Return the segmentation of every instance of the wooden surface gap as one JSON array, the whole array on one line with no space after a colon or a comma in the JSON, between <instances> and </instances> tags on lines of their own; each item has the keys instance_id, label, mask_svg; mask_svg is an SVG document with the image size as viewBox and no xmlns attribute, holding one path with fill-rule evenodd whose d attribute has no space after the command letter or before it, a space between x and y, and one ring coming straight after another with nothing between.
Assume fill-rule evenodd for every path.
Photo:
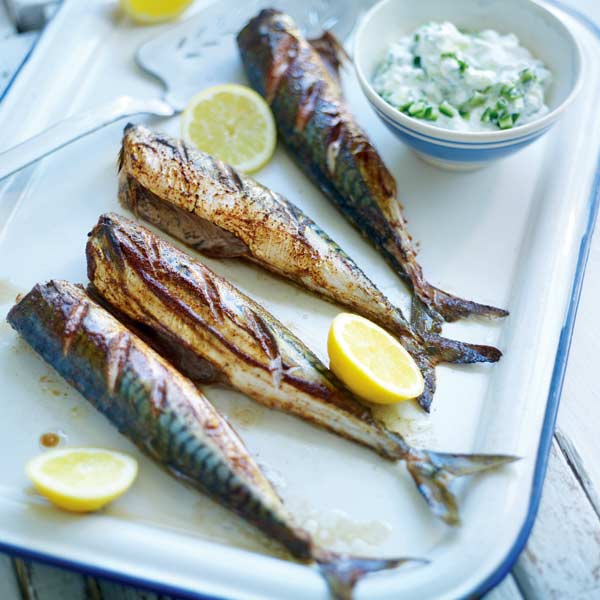
<instances>
[{"instance_id":1,"label":"wooden surface gap","mask_svg":"<svg viewBox=\"0 0 600 600\"><path fill-rule=\"evenodd\" d=\"M583 464L582 458L570 438L558 428L555 433L555 438L562 453L566 461L587 497L599 520L600 520L600 497L588 473Z\"/></svg>"}]
</instances>

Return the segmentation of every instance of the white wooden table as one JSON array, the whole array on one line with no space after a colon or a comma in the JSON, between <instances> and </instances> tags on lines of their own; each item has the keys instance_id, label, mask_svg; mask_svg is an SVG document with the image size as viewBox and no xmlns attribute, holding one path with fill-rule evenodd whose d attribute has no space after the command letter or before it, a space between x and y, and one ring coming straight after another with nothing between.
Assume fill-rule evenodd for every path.
<instances>
[{"instance_id":1,"label":"white wooden table","mask_svg":"<svg viewBox=\"0 0 600 600\"><path fill-rule=\"evenodd\" d=\"M551 599L586 600L600 599L600 403L600 388L597 383L598 356L595 351L600 350L600 311L597 304L600 293L600 232L596 231L593 240L574 333L554 442L538 516L528 543L510 575L495 589L486 596L486 600L544 600ZM99 579L84 576L38 563L0 555L0 600L26 599L30 600L155 600L161 596ZM600 0L564 0L595 18L600 25ZM0 41L7 30L2 21L2 10L0 2Z\"/></svg>"}]
</instances>

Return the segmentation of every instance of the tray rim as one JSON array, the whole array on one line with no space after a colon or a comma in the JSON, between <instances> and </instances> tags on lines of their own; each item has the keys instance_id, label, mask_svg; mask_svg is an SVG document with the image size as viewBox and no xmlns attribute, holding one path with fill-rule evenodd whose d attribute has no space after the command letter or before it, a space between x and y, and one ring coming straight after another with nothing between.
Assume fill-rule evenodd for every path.
<instances>
[{"instance_id":1,"label":"tray rim","mask_svg":"<svg viewBox=\"0 0 600 600\"><path fill-rule=\"evenodd\" d=\"M559 408L576 318L595 226L600 206L600 147L595 162L596 166L587 202L588 213L579 247L575 269L556 352L535 462L527 513L511 547L506 555L488 576L469 592L468 597L481 597L495 587L508 575L524 548L531 533L539 507ZM122 583L153 592L200 600L229 600L222 596L216 596L147 578L129 574L125 571L105 568L89 562L73 560L49 553L31 549L26 546L0 541L0 552L67 569L80 574L96 576L115 582ZM69 0L63 0L51 21L36 39L0 97L0 102L5 99L28 63L39 54L45 44L41 43L60 22L60 17ZM600 23L583 11L560 0L542 0L547 4L567 14L578 22L600 41Z\"/></svg>"}]
</instances>

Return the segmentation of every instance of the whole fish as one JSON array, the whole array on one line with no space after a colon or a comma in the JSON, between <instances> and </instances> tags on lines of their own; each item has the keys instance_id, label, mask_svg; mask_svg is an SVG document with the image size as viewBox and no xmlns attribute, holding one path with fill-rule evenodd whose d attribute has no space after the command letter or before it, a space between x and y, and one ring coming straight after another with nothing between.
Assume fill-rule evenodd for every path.
<instances>
[{"instance_id":1,"label":"whole fish","mask_svg":"<svg viewBox=\"0 0 600 600\"><path fill-rule=\"evenodd\" d=\"M459 520L456 499L449 487L452 478L488 469L516 459L512 456L447 454L412 448L400 435L388 430L375 419L370 408L358 401L306 346L268 312L206 266L134 222L114 214L102 215L90 235L86 251L89 281L94 290L109 304L156 334L156 342L179 368L179 356L186 352L192 353L222 375L228 384L262 404L297 416L369 448L389 461L403 461L433 512L449 524L456 524Z\"/></svg>"},{"instance_id":2,"label":"whole fish","mask_svg":"<svg viewBox=\"0 0 600 600\"><path fill-rule=\"evenodd\" d=\"M409 559L386 559L360 558L331 552L316 546L308 533L293 523L277 494L249 454L237 434L193 384L106 311L88 297L81 288L64 281L52 281L44 285L37 285L9 312L8 321L38 353L140 449L182 481L199 490L246 520L286 548L293 557L307 563L316 562L335 598L351 599L353 585L365 574L395 567Z\"/></svg>"},{"instance_id":3,"label":"whole fish","mask_svg":"<svg viewBox=\"0 0 600 600\"><path fill-rule=\"evenodd\" d=\"M119 159L119 197L122 204L141 217L206 255L214 257L238 257L247 259L312 291L376 322L395 335L414 358L424 375L426 387L419 401L424 410L429 410L435 388L435 365L444 362L464 363L497 361L502 353L491 346L472 345L446 339L434 334L420 334L414 331L401 312L377 288L346 253L319 226L287 199L209 155L187 146L183 142L138 126L126 126Z\"/></svg>"},{"instance_id":4,"label":"whole fish","mask_svg":"<svg viewBox=\"0 0 600 600\"><path fill-rule=\"evenodd\" d=\"M304 38L290 16L268 8L262 11L239 32L237 40L245 70L251 85L266 98L272 108L281 138L304 171L338 207L346 217L382 254L395 271L412 290L418 301L413 306L414 322L439 332L441 320L452 321L474 314L489 317L502 317L509 314L504 310L458 298L431 285L424 277L397 196L396 182L379 155L346 106L337 73L341 46L330 33L312 43ZM430 314L431 320L421 315L423 308Z\"/></svg>"}]
</instances>

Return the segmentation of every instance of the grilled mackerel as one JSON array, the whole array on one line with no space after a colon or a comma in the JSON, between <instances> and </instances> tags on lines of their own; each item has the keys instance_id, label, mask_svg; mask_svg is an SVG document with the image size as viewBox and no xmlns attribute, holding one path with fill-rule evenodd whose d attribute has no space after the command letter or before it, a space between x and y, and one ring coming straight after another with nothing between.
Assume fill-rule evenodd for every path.
<instances>
[{"instance_id":1,"label":"grilled mackerel","mask_svg":"<svg viewBox=\"0 0 600 600\"><path fill-rule=\"evenodd\" d=\"M429 410L435 388L434 366L442 362L464 363L497 361L502 354L494 347L464 344L432 334L418 334L412 329L399 308L393 306L344 251L300 209L285 198L216 159L187 146L183 142L138 126L127 126L124 136L119 161L120 172L119 197L122 204L144 219L209 257L243 257L318 294L376 322L395 335L414 358L424 375L426 387L419 401L424 410Z\"/></svg>"},{"instance_id":2,"label":"grilled mackerel","mask_svg":"<svg viewBox=\"0 0 600 600\"><path fill-rule=\"evenodd\" d=\"M417 300L413 305L414 321L422 327L439 331L441 320L452 321L474 314L489 317L502 317L509 314L504 310L458 298L433 286L424 278L397 196L396 182L377 152L350 112L343 99L338 76L340 46L329 32L312 43L305 39L290 16L268 8L262 11L239 32L237 40L245 70L251 85L267 99L274 113L280 136L302 169L338 207L349 221L378 249L395 271L412 290Z\"/></svg>"},{"instance_id":3,"label":"grilled mackerel","mask_svg":"<svg viewBox=\"0 0 600 600\"><path fill-rule=\"evenodd\" d=\"M401 436L388 430L374 418L370 408L359 402L301 341L264 309L201 263L132 221L114 214L102 215L90 235L87 247L88 276L94 290L108 303L155 334L155 343L170 355L174 347L179 357L187 351L206 363L208 367L221 373L228 384L264 405L292 414L369 448L389 461L404 461L419 489L434 513L448 523L455 524L459 521L456 499L448 486L452 478L488 469L513 460L511 456L444 454L412 448ZM175 357L176 366L181 362Z\"/></svg>"},{"instance_id":4,"label":"grilled mackerel","mask_svg":"<svg viewBox=\"0 0 600 600\"><path fill-rule=\"evenodd\" d=\"M37 285L9 312L8 321L43 358L77 389L125 435L144 452L171 472L174 476L199 490L245 519L286 548L291 555L300 561L317 563L334 596L342 600L351 598L353 586L359 578L368 573L394 567L409 559L365 559L332 553L316 546L307 532L294 525L273 488L250 456L236 433L193 384L106 311L88 297L81 288L63 281L52 281L44 285Z\"/></svg>"}]
</instances>

